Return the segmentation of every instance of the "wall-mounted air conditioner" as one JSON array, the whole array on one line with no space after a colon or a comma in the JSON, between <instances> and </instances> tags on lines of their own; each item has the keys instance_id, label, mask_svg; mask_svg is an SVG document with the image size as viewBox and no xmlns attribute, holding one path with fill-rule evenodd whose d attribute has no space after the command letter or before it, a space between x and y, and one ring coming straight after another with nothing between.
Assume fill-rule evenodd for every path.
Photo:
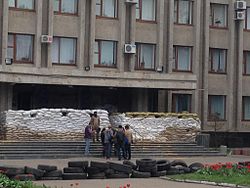
<instances>
[{"instance_id":1,"label":"wall-mounted air conditioner","mask_svg":"<svg viewBox=\"0 0 250 188\"><path fill-rule=\"evenodd\" d=\"M137 0L125 0L125 3L136 4L137 4Z\"/></svg>"},{"instance_id":2,"label":"wall-mounted air conditioner","mask_svg":"<svg viewBox=\"0 0 250 188\"><path fill-rule=\"evenodd\" d=\"M235 10L245 10L246 8L246 2L241 0L237 1L235 3Z\"/></svg>"},{"instance_id":3,"label":"wall-mounted air conditioner","mask_svg":"<svg viewBox=\"0 0 250 188\"><path fill-rule=\"evenodd\" d=\"M53 37L48 35L42 35L41 38L41 43L52 43L53 41Z\"/></svg>"},{"instance_id":4,"label":"wall-mounted air conditioner","mask_svg":"<svg viewBox=\"0 0 250 188\"><path fill-rule=\"evenodd\" d=\"M136 52L136 45L134 44L125 44L124 49L124 53L131 54L135 54Z\"/></svg>"},{"instance_id":5,"label":"wall-mounted air conditioner","mask_svg":"<svg viewBox=\"0 0 250 188\"><path fill-rule=\"evenodd\" d=\"M238 11L237 10L235 19L238 20L244 20L245 18L245 11Z\"/></svg>"}]
</instances>

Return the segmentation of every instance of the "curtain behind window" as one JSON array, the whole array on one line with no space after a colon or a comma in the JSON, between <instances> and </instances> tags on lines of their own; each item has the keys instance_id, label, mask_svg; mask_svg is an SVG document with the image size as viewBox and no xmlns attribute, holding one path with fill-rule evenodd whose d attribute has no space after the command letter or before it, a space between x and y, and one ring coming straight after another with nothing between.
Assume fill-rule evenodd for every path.
<instances>
[{"instance_id":1,"label":"curtain behind window","mask_svg":"<svg viewBox=\"0 0 250 188\"><path fill-rule=\"evenodd\" d=\"M139 63L143 63L144 67L142 68L149 69L154 69L154 46L152 45L143 44L142 46L141 44L141 54L140 52L141 56L140 58L141 62Z\"/></svg>"},{"instance_id":2,"label":"curtain behind window","mask_svg":"<svg viewBox=\"0 0 250 188\"><path fill-rule=\"evenodd\" d=\"M117 16L115 14L115 1L117 0L104 0L103 3L104 4L103 7L103 16L109 17L113 17Z\"/></svg>"},{"instance_id":3,"label":"curtain behind window","mask_svg":"<svg viewBox=\"0 0 250 188\"><path fill-rule=\"evenodd\" d=\"M191 70L191 48L189 47L178 47L178 70Z\"/></svg>"},{"instance_id":4,"label":"curtain behind window","mask_svg":"<svg viewBox=\"0 0 250 188\"><path fill-rule=\"evenodd\" d=\"M95 41L94 46L94 64L99 64L99 46L98 43L99 45L98 41Z\"/></svg>"},{"instance_id":5,"label":"curtain behind window","mask_svg":"<svg viewBox=\"0 0 250 188\"><path fill-rule=\"evenodd\" d=\"M77 0L62 0L61 11L63 13L77 13Z\"/></svg>"},{"instance_id":6,"label":"curtain behind window","mask_svg":"<svg viewBox=\"0 0 250 188\"><path fill-rule=\"evenodd\" d=\"M59 63L59 38L55 37L53 38L52 47L52 54L51 52L52 62L55 63Z\"/></svg>"},{"instance_id":7,"label":"curtain behind window","mask_svg":"<svg viewBox=\"0 0 250 188\"><path fill-rule=\"evenodd\" d=\"M220 119L224 119L225 115L224 117L224 97L222 96L211 96L210 98L211 112L210 110L211 114L209 115L215 115L213 114L218 113L219 120Z\"/></svg>"},{"instance_id":8,"label":"curtain behind window","mask_svg":"<svg viewBox=\"0 0 250 188\"><path fill-rule=\"evenodd\" d=\"M101 0L96 0L96 15L101 16Z\"/></svg>"},{"instance_id":9,"label":"curtain behind window","mask_svg":"<svg viewBox=\"0 0 250 188\"><path fill-rule=\"evenodd\" d=\"M246 66L245 64L246 68L245 70L247 71L244 73L249 74L250 74L250 52L247 52L246 59Z\"/></svg>"},{"instance_id":10,"label":"curtain behind window","mask_svg":"<svg viewBox=\"0 0 250 188\"><path fill-rule=\"evenodd\" d=\"M15 7L15 0L8 0L8 6L11 7Z\"/></svg>"},{"instance_id":11,"label":"curtain behind window","mask_svg":"<svg viewBox=\"0 0 250 188\"><path fill-rule=\"evenodd\" d=\"M101 65L112 66L115 64L114 59L114 42L106 41L102 41L101 46Z\"/></svg>"},{"instance_id":12,"label":"curtain behind window","mask_svg":"<svg viewBox=\"0 0 250 188\"><path fill-rule=\"evenodd\" d=\"M67 38L61 38L60 41L60 63L65 64L73 64L75 63L76 47L76 41L75 39Z\"/></svg>"},{"instance_id":13,"label":"curtain behind window","mask_svg":"<svg viewBox=\"0 0 250 188\"><path fill-rule=\"evenodd\" d=\"M24 35L16 35L16 60L19 61L26 61L31 62L33 59L33 38L32 36Z\"/></svg>"},{"instance_id":14,"label":"curtain behind window","mask_svg":"<svg viewBox=\"0 0 250 188\"><path fill-rule=\"evenodd\" d=\"M213 26L222 27L226 27L227 25L227 20L226 5L216 4L214 4L213 7Z\"/></svg>"},{"instance_id":15,"label":"curtain behind window","mask_svg":"<svg viewBox=\"0 0 250 188\"><path fill-rule=\"evenodd\" d=\"M179 18L178 23L183 24L190 24L191 22L190 17L191 19L190 4L191 2L188 0L180 0L179 3Z\"/></svg>"},{"instance_id":16,"label":"curtain behind window","mask_svg":"<svg viewBox=\"0 0 250 188\"><path fill-rule=\"evenodd\" d=\"M59 0L54 0L53 3L53 10L57 12L59 12Z\"/></svg>"},{"instance_id":17,"label":"curtain behind window","mask_svg":"<svg viewBox=\"0 0 250 188\"><path fill-rule=\"evenodd\" d=\"M8 45L7 54L7 58L14 58L14 36L11 34L9 34L8 37Z\"/></svg>"},{"instance_id":18,"label":"curtain behind window","mask_svg":"<svg viewBox=\"0 0 250 188\"><path fill-rule=\"evenodd\" d=\"M246 13L247 12L245 21L246 19L247 21L247 25L246 29L250 29L250 8L247 8L247 9Z\"/></svg>"},{"instance_id":19,"label":"curtain behind window","mask_svg":"<svg viewBox=\"0 0 250 188\"><path fill-rule=\"evenodd\" d=\"M250 120L250 97L244 97L244 101L243 99L244 102L243 104L244 106L244 120Z\"/></svg>"},{"instance_id":20,"label":"curtain behind window","mask_svg":"<svg viewBox=\"0 0 250 188\"><path fill-rule=\"evenodd\" d=\"M225 72L225 67L226 55L225 50L221 50L217 49L218 50L213 50L212 60L213 66L212 65L213 70L211 71L218 72Z\"/></svg>"},{"instance_id":21,"label":"curtain behind window","mask_svg":"<svg viewBox=\"0 0 250 188\"><path fill-rule=\"evenodd\" d=\"M18 0L17 3L17 8L28 9L33 9L34 7L34 0Z\"/></svg>"},{"instance_id":22,"label":"curtain behind window","mask_svg":"<svg viewBox=\"0 0 250 188\"><path fill-rule=\"evenodd\" d=\"M155 20L155 0L142 0L142 20L148 20L150 21Z\"/></svg>"}]
</instances>

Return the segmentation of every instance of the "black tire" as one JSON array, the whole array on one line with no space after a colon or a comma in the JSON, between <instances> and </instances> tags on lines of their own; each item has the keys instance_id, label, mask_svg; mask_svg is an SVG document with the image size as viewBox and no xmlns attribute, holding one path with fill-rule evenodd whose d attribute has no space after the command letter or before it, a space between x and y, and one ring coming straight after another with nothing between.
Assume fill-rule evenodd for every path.
<instances>
[{"instance_id":1,"label":"black tire","mask_svg":"<svg viewBox=\"0 0 250 188\"><path fill-rule=\"evenodd\" d=\"M32 174L37 178L35 179L40 178L43 176L44 176L45 172L44 170L37 169L26 166L24 167L25 173L26 174Z\"/></svg>"},{"instance_id":2,"label":"black tire","mask_svg":"<svg viewBox=\"0 0 250 188\"><path fill-rule=\"evenodd\" d=\"M172 167L167 171L166 175L173 175L180 174L179 169Z\"/></svg>"},{"instance_id":3,"label":"black tire","mask_svg":"<svg viewBox=\"0 0 250 188\"><path fill-rule=\"evenodd\" d=\"M106 177L104 172L102 172L100 173L94 174L90 175L89 173L88 178L89 179L105 179Z\"/></svg>"},{"instance_id":4,"label":"black tire","mask_svg":"<svg viewBox=\"0 0 250 188\"><path fill-rule=\"evenodd\" d=\"M84 169L83 168L75 167L65 167L64 169L63 167L63 172L66 173L84 173Z\"/></svg>"},{"instance_id":5,"label":"black tire","mask_svg":"<svg viewBox=\"0 0 250 188\"><path fill-rule=\"evenodd\" d=\"M35 180L35 176L32 174L19 174L15 175L13 179L21 181L34 181Z\"/></svg>"},{"instance_id":6,"label":"black tire","mask_svg":"<svg viewBox=\"0 0 250 188\"><path fill-rule=\"evenodd\" d=\"M108 169L106 170L105 171L105 175L107 176L115 174L115 170L113 169Z\"/></svg>"},{"instance_id":7,"label":"black tire","mask_svg":"<svg viewBox=\"0 0 250 188\"><path fill-rule=\"evenodd\" d=\"M139 159L141 160L136 160L136 163L137 165L142 167L143 165L143 167L150 166L155 166L156 164L156 160L150 159Z\"/></svg>"},{"instance_id":8,"label":"black tire","mask_svg":"<svg viewBox=\"0 0 250 188\"><path fill-rule=\"evenodd\" d=\"M62 180L64 178L60 177L41 177L40 180Z\"/></svg>"},{"instance_id":9,"label":"black tire","mask_svg":"<svg viewBox=\"0 0 250 188\"><path fill-rule=\"evenodd\" d=\"M61 177L62 175L62 170L53 170L55 171L51 171L44 174L44 176L49 177Z\"/></svg>"},{"instance_id":10,"label":"black tire","mask_svg":"<svg viewBox=\"0 0 250 188\"><path fill-rule=\"evenodd\" d=\"M37 165L39 166L37 168L41 170L44 170L46 172L54 171L57 170L57 166L41 165Z\"/></svg>"},{"instance_id":11,"label":"black tire","mask_svg":"<svg viewBox=\"0 0 250 188\"><path fill-rule=\"evenodd\" d=\"M166 160L158 160L156 163L157 167L157 171L164 171L169 169L170 167L170 161Z\"/></svg>"},{"instance_id":12,"label":"black tire","mask_svg":"<svg viewBox=\"0 0 250 188\"><path fill-rule=\"evenodd\" d=\"M11 178L19 174L24 174L25 173L24 168L18 168L12 167L14 168L11 167L9 168L7 168L5 172L6 176L10 177Z\"/></svg>"},{"instance_id":13,"label":"black tire","mask_svg":"<svg viewBox=\"0 0 250 188\"><path fill-rule=\"evenodd\" d=\"M124 160L123 163L124 165L128 165L132 167L133 170L136 170L137 169L137 165L132 162L128 160Z\"/></svg>"},{"instance_id":14,"label":"black tire","mask_svg":"<svg viewBox=\"0 0 250 188\"><path fill-rule=\"evenodd\" d=\"M139 171L142 172L157 172L157 166L139 166Z\"/></svg>"},{"instance_id":15,"label":"black tire","mask_svg":"<svg viewBox=\"0 0 250 188\"><path fill-rule=\"evenodd\" d=\"M123 172L128 174L132 173L132 167L128 165L121 164L109 162L109 164L110 168L116 170L114 171Z\"/></svg>"},{"instance_id":16,"label":"black tire","mask_svg":"<svg viewBox=\"0 0 250 188\"><path fill-rule=\"evenodd\" d=\"M116 173L114 174L109 175L106 177L112 179L116 179L119 178L117 179L122 178L129 178L129 174L125 173Z\"/></svg>"},{"instance_id":17,"label":"black tire","mask_svg":"<svg viewBox=\"0 0 250 188\"><path fill-rule=\"evenodd\" d=\"M183 171L185 173L190 173L191 171L192 170L188 167L185 167L181 166L176 168L181 172Z\"/></svg>"},{"instance_id":18,"label":"black tire","mask_svg":"<svg viewBox=\"0 0 250 188\"><path fill-rule=\"evenodd\" d=\"M190 166L189 164L189 167L192 173L193 172L194 172L203 168L204 168L204 165L201 163L196 163L198 162L194 163L193 162Z\"/></svg>"},{"instance_id":19,"label":"black tire","mask_svg":"<svg viewBox=\"0 0 250 188\"><path fill-rule=\"evenodd\" d=\"M170 165L173 166L179 166L188 167L188 165L182 160L175 160L171 162Z\"/></svg>"},{"instance_id":20,"label":"black tire","mask_svg":"<svg viewBox=\"0 0 250 188\"><path fill-rule=\"evenodd\" d=\"M68 163L68 167L74 167L83 168L87 168L89 164L88 161L69 161Z\"/></svg>"},{"instance_id":21,"label":"black tire","mask_svg":"<svg viewBox=\"0 0 250 188\"><path fill-rule=\"evenodd\" d=\"M150 172L141 172L133 170L132 173L131 178L150 178L151 174Z\"/></svg>"},{"instance_id":22,"label":"black tire","mask_svg":"<svg viewBox=\"0 0 250 188\"><path fill-rule=\"evenodd\" d=\"M68 180L83 179L87 179L87 173L64 173L62 176L63 180Z\"/></svg>"},{"instance_id":23,"label":"black tire","mask_svg":"<svg viewBox=\"0 0 250 188\"><path fill-rule=\"evenodd\" d=\"M96 174L103 172L103 171L98 168L94 167L88 167L87 170L87 172L89 175Z\"/></svg>"},{"instance_id":24,"label":"black tire","mask_svg":"<svg viewBox=\"0 0 250 188\"><path fill-rule=\"evenodd\" d=\"M107 163L101 162L91 161L90 163L90 167L93 167L98 168L104 171L108 169L109 169L109 164Z\"/></svg>"},{"instance_id":25,"label":"black tire","mask_svg":"<svg viewBox=\"0 0 250 188\"><path fill-rule=\"evenodd\" d=\"M151 177L155 177L166 176L167 172L166 170L163 171L151 172Z\"/></svg>"}]
</instances>

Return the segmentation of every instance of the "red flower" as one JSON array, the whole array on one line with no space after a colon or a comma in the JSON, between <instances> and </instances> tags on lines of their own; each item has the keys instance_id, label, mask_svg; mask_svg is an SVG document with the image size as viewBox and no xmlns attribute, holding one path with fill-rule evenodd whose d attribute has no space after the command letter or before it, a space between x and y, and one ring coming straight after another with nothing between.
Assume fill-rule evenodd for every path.
<instances>
[{"instance_id":1,"label":"red flower","mask_svg":"<svg viewBox=\"0 0 250 188\"><path fill-rule=\"evenodd\" d=\"M130 186L129 182L127 185L128 188L130 187Z\"/></svg>"}]
</instances>

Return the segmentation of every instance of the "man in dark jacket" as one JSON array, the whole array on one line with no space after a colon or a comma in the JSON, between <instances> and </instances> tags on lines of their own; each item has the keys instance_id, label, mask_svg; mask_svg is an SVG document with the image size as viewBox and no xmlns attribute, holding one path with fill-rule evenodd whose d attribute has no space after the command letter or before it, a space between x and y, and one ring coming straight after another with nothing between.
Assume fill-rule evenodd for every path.
<instances>
[{"instance_id":1,"label":"man in dark jacket","mask_svg":"<svg viewBox=\"0 0 250 188\"><path fill-rule=\"evenodd\" d=\"M86 126L85 129L85 134L84 135L86 147L85 145L85 155L89 155L90 143L90 141L92 137L92 128L90 124Z\"/></svg>"},{"instance_id":2,"label":"man in dark jacket","mask_svg":"<svg viewBox=\"0 0 250 188\"><path fill-rule=\"evenodd\" d=\"M119 125L118 130L116 134L117 150L118 161L119 160L121 160L121 153L122 151L122 155L124 159L126 159L125 154L125 135L124 130L122 126L123 125Z\"/></svg>"}]
</instances>

